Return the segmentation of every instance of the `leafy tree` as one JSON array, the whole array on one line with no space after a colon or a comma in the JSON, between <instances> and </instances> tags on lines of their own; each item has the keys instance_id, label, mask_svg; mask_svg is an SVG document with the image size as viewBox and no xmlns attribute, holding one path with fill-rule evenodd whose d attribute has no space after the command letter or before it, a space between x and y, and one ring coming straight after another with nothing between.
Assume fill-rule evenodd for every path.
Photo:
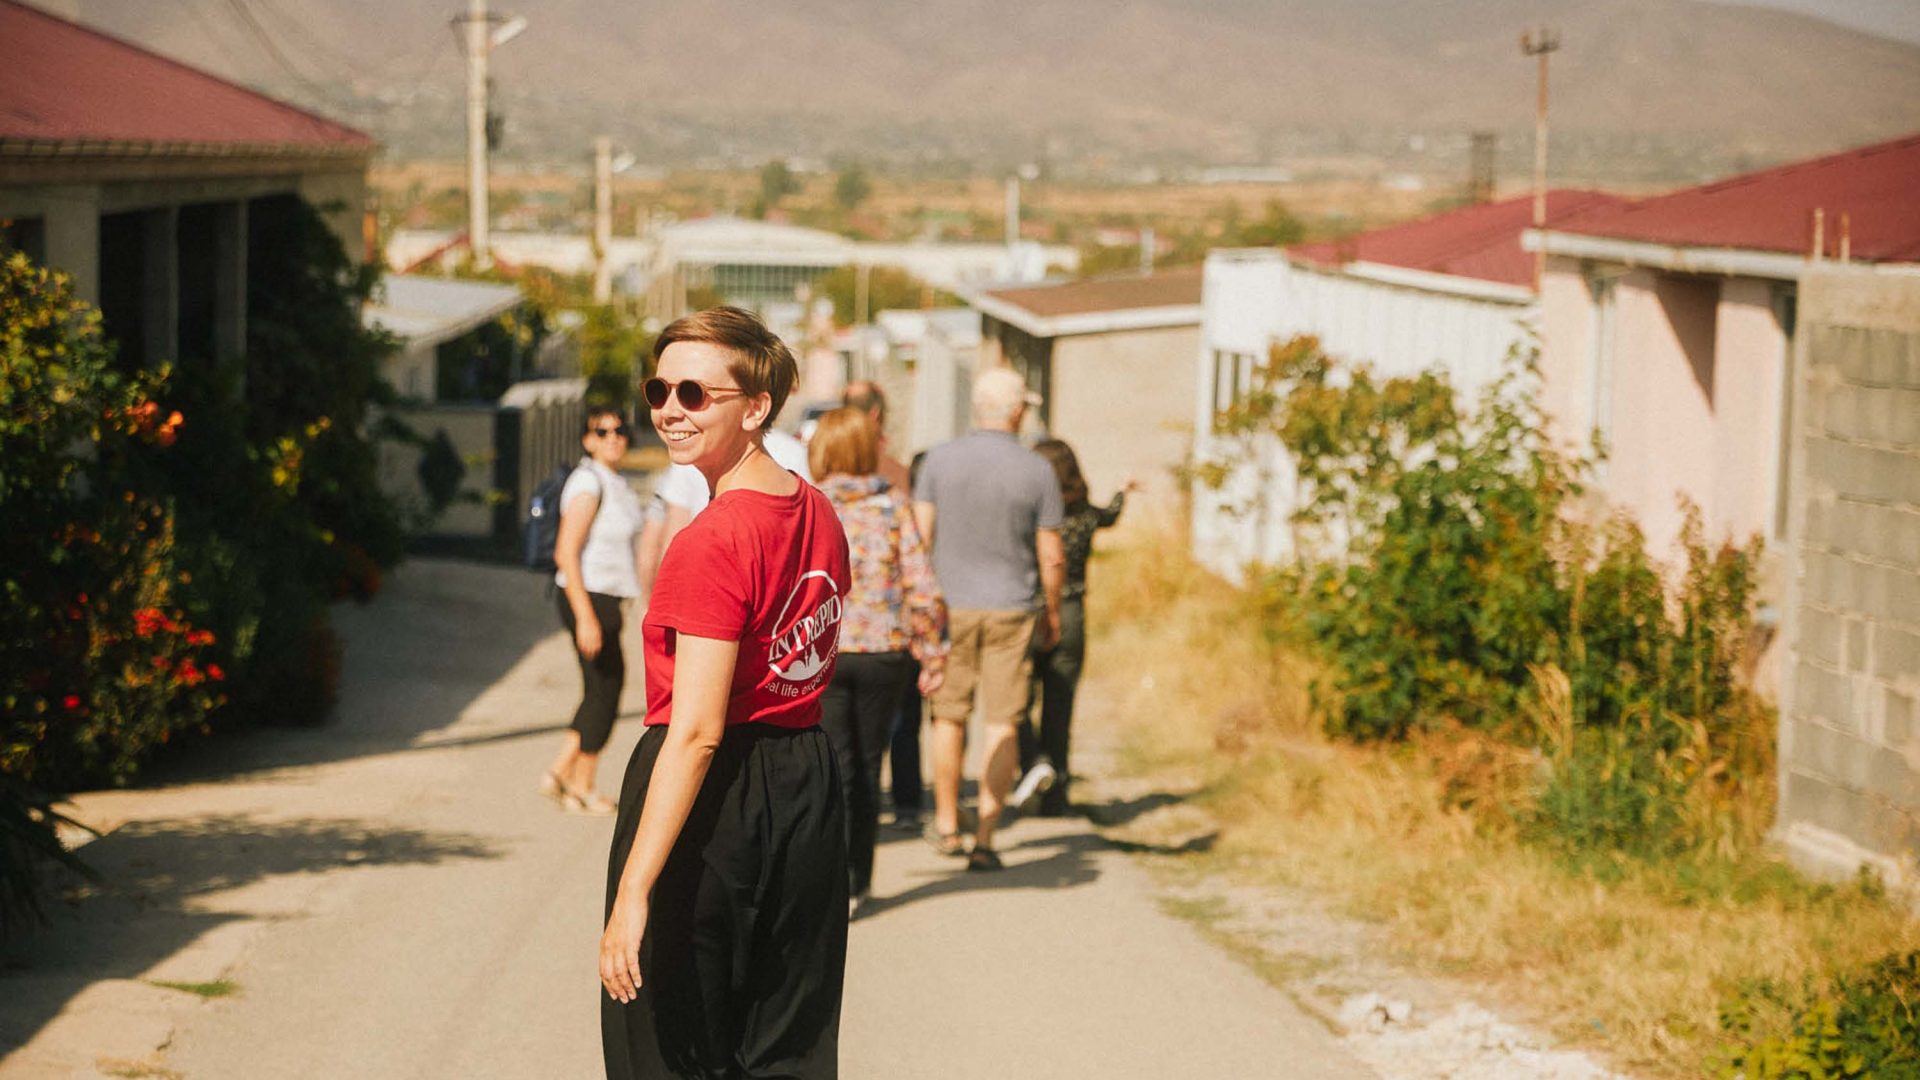
<instances>
[{"instance_id":1,"label":"leafy tree","mask_svg":"<svg viewBox=\"0 0 1920 1080\"><path fill-rule=\"evenodd\" d=\"M774 159L763 165L759 173L760 187L760 196L756 207L758 216L764 217L766 213L776 207L785 196L796 193L800 190L800 184L784 160Z\"/></svg>"},{"instance_id":2,"label":"leafy tree","mask_svg":"<svg viewBox=\"0 0 1920 1080\"><path fill-rule=\"evenodd\" d=\"M1295 216L1278 200L1268 200L1260 217L1250 222L1240 221L1237 203L1232 205L1231 212L1223 223L1215 246L1228 247L1276 247L1299 243L1306 235L1305 223Z\"/></svg>"},{"instance_id":3,"label":"leafy tree","mask_svg":"<svg viewBox=\"0 0 1920 1080\"><path fill-rule=\"evenodd\" d=\"M590 404L607 404L626 409L632 404L636 385L649 374L652 335L626 318L613 306L595 306L583 309L583 320L576 331L581 372L588 380L587 398Z\"/></svg>"},{"instance_id":4,"label":"leafy tree","mask_svg":"<svg viewBox=\"0 0 1920 1080\"><path fill-rule=\"evenodd\" d=\"M888 309L916 309L957 301L948 294L933 288L906 271L891 267L873 266L868 268L866 316ZM843 326L853 325L858 314L859 268L850 266L834 269L814 281L815 294L828 296L833 301L835 322Z\"/></svg>"},{"instance_id":5,"label":"leafy tree","mask_svg":"<svg viewBox=\"0 0 1920 1080\"><path fill-rule=\"evenodd\" d=\"M837 175L834 188L834 198L837 204L844 209L853 210L868 198L872 190L872 184L864 169L855 162L842 169Z\"/></svg>"}]
</instances>

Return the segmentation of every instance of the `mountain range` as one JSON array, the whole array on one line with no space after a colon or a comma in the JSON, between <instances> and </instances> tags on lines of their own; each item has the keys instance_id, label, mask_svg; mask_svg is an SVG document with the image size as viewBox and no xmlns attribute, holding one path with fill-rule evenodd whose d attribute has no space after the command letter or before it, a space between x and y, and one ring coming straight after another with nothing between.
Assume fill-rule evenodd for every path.
<instances>
[{"instance_id":1,"label":"mountain range","mask_svg":"<svg viewBox=\"0 0 1920 1080\"><path fill-rule=\"evenodd\" d=\"M527 17L527 30L493 54L497 100L507 119L506 157L577 159L594 133L610 133L645 158L665 163L763 160L769 156L852 157L903 164L1024 162L1192 163L1372 160L1389 169L1464 159L1468 131L1499 132L1505 164L1524 170L1534 110L1535 66L1518 48L1522 30L1551 25L1562 40L1551 67L1555 162L1596 177L1696 173L1857 145L1920 129L1920 45L1879 37L1797 13L1686 0L697 0L519 0L507 12ZM466 9L456 0L40 0L47 8L369 129L401 156L457 156L462 144L463 63L450 21Z\"/></svg>"}]
</instances>

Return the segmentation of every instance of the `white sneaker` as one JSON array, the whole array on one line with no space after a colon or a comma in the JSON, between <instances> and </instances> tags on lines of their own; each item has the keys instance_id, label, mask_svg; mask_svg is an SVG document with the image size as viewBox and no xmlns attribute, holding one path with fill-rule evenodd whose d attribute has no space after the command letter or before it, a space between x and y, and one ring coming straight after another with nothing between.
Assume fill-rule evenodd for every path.
<instances>
[{"instance_id":1,"label":"white sneaker","mask_svg":"<svg viewBox=\"0 0 1920 1080\"><path fill-rule=\"evenodd\" d=\"M1057 773L1049 761L1042 759L1034 764L1020 780L1008 798L1008 807L1020 811L1031 800L1049 790L1057 780Z\"/></svg>"}]
</instances>

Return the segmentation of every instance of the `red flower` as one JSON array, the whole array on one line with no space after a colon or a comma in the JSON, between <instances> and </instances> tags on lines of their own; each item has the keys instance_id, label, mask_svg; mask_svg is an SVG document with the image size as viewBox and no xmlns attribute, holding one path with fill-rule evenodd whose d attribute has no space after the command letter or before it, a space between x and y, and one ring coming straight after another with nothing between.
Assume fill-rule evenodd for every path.
<instances>
[{"instance_id":1,"label":"red flower","mask_svg":"<svg viewBox=\"0 0 1920 1080\"><path fill-rule=\"evenodd\" d=\"M171 629L171 622L163 612L154 608L144 608L134 612L135 629L138 636L145 637L164 627Z\"/></svg>"},{"instance_id":2,"label":"red flower","mask_svg":"<svg viewBox=\"0 0 1920 1080\"><path fill-rule=\"evenodd\" d=\"M186 639L189 645L200 646L210 645L214 643L215 637L212 632L204 630L197 630L189 633Z\"/></svg>"},{"instance_id":3,"label":"red flower","mask_svg":"<svg viewBox=\"0 0 1920 1080\"><path fill-rule=\"evenodd\" d=\"M69 710L75 710L79 708L81 704L81 699L76 695L67 695L63 701L63 706Z\"/></svg>"},{"instance_id":4,"label":"red flower","mask_svg":"<svg viewBox=\"0 0 1920 1080\"><path fill-rule=\"evenodd\" d=\"M218 664L210 663L205 668L206 675L211 679L215 681L224 681L224 671Z\"/></svg>"},{"instance_id":5,"label":"red flower","mask_svg":"<svg viewBox=\"0 0 1920 1080\"><path fill-rule=\"evenodd\" d=\"M163 656L153 656L151 665L157 669L164 669L168 667L169 663L168 659Z\"/></svg>"},{"instance_id":6,"label":"red flower","mask_svg":"<svg viewBox=\"0 0 1920 1080\"><path fill-rule=\"evenodd\" d=\"M83 592L77 595L77 602L83 605L88 602L88 595Z\"/></svg>"}]
</instances>

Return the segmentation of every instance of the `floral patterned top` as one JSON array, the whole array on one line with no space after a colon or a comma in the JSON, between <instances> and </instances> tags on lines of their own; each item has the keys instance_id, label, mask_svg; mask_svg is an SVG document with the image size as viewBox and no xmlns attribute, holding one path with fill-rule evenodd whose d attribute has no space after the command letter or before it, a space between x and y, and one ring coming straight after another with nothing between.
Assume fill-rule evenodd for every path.
<instances>
[{"instance_id":1,"label":"floral patterned top","mask_svg":"<svg viewBox=\"0 0 1920 1080\"><path fill-rule=\"evenodd\" d=\"M908 500L895 493L886 480L877 476L856 477L836 474L819 483L847 531L853 582L843 607L840 651L863 653L908 651L924 665L936 666L943 663L948 650L946 605L934 576L927 547L918 531Z\"/></svg>"},{"instance_id":2,"label":"floral patterned top","mask_svg":"<svg viewBox=\"0 0 1920 1080\"><path fill-rule=\"evenodd\" d=\"M1117 493L1108 507L1101 508L1084 501L1066 508L1060 530L1066 562L1063 596L1067 598L1083 597L1086 591L1086 571L1095 533L1116 523L1124 508L1125 492Z\"/></svg>"}]
</instances>

